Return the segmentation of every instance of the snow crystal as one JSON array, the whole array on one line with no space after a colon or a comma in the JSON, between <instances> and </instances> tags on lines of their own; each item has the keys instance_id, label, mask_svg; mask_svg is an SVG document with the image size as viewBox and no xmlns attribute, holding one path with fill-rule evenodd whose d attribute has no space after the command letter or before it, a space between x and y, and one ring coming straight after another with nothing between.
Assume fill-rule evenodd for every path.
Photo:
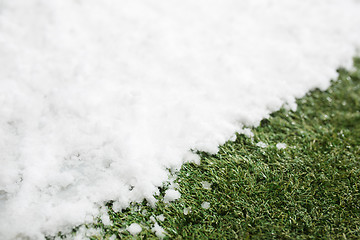
<instances>
[{"instance_id":1,"label":"snow crystal","mask_svg":"<svg viewBox=\"0 0 360 240\"><path fill-rule=\"evenodd\" d=\"M205 209L209 209L210 207L210 203L208 202L203 202L201 205L201 207Z\"/></svg>"},{"instance_id":2,"label":"snow crystal","mask_svg":"<svg viewBox=\"0 0 360 240\"><path fill-rule=\"evenodd\" d=\"M135 235L139 234L142 230L142 228L139 224L135 223L133 223L125 229L128 231L129 231L130 234L134 236Z\"/></svg>"},{"instance_id":3,"label":"snow crystal","mask_svg":"<svg viewBox=\"0 0 360 240\"><path fill-rule=\"evenodd\" d=\"M235 1L231 0L134 1L112 0L103 1L87 0L14 0L1 2L0 21L0 164L0 239L12 239L18 236L33 239L43 239L45 235L56 235L58 231L69 232L72 227L92 222L103 213L99 209L104 201L113 200L117 211L145 198L153 207L156 202L154 195L168 178L168 169L179 169L184 162L200 163L199 157L193 152L204 151L213 154L237 132L252 135L250 129L285 104L296 106L295 100L315 88L326 89L337 75L336 70L339 66L350 67L356 47L360 47L360 2L355 0L280 0L276 1L254 0ZM169 201L180 195L168 195Z\"/></svg>"},{"instance_id":4,"label":"snow crystal","mask_svg":"<svg viewBox=\"0 0 360 240\"><path fill-rule=\"evenodd\" d=\"M206 181L202 181L201 183L203 188L209 190L211 190L211 183L210 183Z\"/></svg>"},{"instance_id":5,"label":"snow crystal","mask_svg":"<svg viewBox=\"0 0 360 240\"><path fill-rule=\"evenodd\" d=\"M181 196L180 192L176 191L178 190L171 189L167 189L165 193L164 200L165 203L170 203L168 202L174 201L180 198Z\"/></svg>"},{"instance_id":6,"label":"snow crystal","mask_svg":"<svg viewBox=\"0 0 360 240\"><path fill-rule=\"evenodd\" d=\"M276 148L280 150L280 149L284 149L288 146L284 143L277 143L276 146Z\"/></svg>"},{"instance_id":7,"label":"snow crystal","mask_svg":"<svg viewBox=\"0 0 360 240\"><path fill-rule=\"evenodd\" d=\"M162 239L163 238L165 237L166 231L157 223L156 219L152 216L151 215L150 219L154 224L153 229L152 227L151 231L154 232L157 237Z\"/></svg>"},{"instance_id":8,"label":"snow crystal","mask_svg":"<svg viewBox=\"0 0 360 240\"><path fill-rule=\"evenodd\" d=\"M257 143L256 146L263 148L266 148L268 145L265 143L261 141Z\"/></svg>"},{"instance_id":9,"label":"snow crystal","mask_svg":"<svg viewBox=\"0 0 360 240\"><path fill-rule=\"evenodd\" d=\"M186 209L185 207L183 211L184 215L189 215L187 214L191 213L191 207L187 207Z\"/></svg>"},{"instance_id":10,"label":"snow crystal","mask_svg":"<svg viewBox=\"0 0 360 240\"><path fill-rule=\"evenodd\" d=\"M160 215L159 215L155 218L160 221L164 221L165 219L164 215L162 214Z\"/></svg>"},{"instance_id":11,"label":"snow crystal","mask_svg":"<svg viewBox=\"0 0 360 240\"><path fill-rule=\"evenodd\" d=\"M163 238L165 237L166 232L159 224L155 222L154 225L155 226L151 229L152 233L153 231L157 237L162 239Z\"/></svg>"}]
</instances>

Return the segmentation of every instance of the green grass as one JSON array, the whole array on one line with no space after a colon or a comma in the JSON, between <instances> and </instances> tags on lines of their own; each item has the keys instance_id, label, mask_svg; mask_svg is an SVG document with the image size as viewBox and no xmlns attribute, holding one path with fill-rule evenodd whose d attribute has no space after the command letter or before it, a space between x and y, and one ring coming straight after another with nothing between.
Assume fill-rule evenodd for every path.
<instances>
[{"instance_id":1,"label":"green grass","mask_svg":"<svg viewBox=\"0 0 360 240\"><path fill-rule=\"evenodd\" d=\"M350 72L343 69L339 69L339 77L326 92L322 92L317 89L298 101L298 108L296 112L281 110L272 114L270 118L262 121L260 126L252 129L254 135L253 139L238 134L236 142L227 142L215 156L200 152L201 165L185 164L176 175L182 197L171 204L166 204L161 201L166 186L162 189L156 208L148 207L146 202L136 203L119 213L110 210L109 214L114 225L106 228L100 221L97 225L103 232L102 236L94 236L93 239L106 239L113 235L122 239L134 238L124 229L133 222L141 224L143 231L136 237L150 239L157 237L150 231L153 224L149 217L164 214L165 222L157 221L166 231L169 239L346 239L360 239L360 83L360 58L355 61L356 70ZM202 180L211 183L211 190L204 189L201 184ZM276 149L276 143L287 143L287 149ZM259 140L269 145L266 149L255 145ZM205 201L210 202L210 208L206 210L200 206ZM191 207L191 213L184 215L184 208Z\"/></svg>"}]
</instances>

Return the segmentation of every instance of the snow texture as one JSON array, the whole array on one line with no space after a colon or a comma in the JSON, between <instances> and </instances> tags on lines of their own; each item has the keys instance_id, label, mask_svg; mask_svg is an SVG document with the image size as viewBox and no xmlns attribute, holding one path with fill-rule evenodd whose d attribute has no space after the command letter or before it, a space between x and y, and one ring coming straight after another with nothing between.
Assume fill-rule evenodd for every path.
<instances>
[{"instance_id":1,"label":"snow texture","mask_svg":"<svg viewBox=\"0 0 360 240\"><path fill-rule=\"evenodd\" d=\"M137 223L133 223L125 229L128 231L129 231L130 234L134 236L138 234L142 231L142 227L138 224Z\"/></svg>"},{"instance_id":2,"label":"snow texture","mask_svg":"<svg viewBox=\"0 0 360 240\"><path fill-rule=\"evenodd\" d=\"M168 169L178 169L184 162L200 160L190 149L216 153L219 145L234 137L235 131L250 134L244 127L257 126L261 120L283 105L296 109L295 100L314 88L327 89L340 64L348 68L360 42L360 3L356 0L225 0L221 1L209 0L136 0L132 1L118 0L10 0L0 2L0 217L0 239L44 239L44 235L54 235L59 231L70 232L72 227L93 221L101 212L104 201L113 200L118 210L128 206L130 202L146 199L153 205L159 188L168 177Z\"/></svg>"},{"instance_id":3,"label":"snow texture","mask_svg":"<svg viewBox=\"0 0 360 240\"><path fill-rule=\"evenodd\" d=\"M165 237L165 233L166 233L164 229L156 222L154 223L154 227L151 229L155 234L158 238L163 239Z\"/></svg>"},{"instance_id":4,"label":"snow texture","mask_svg":"<svg viewBox=\"0 0 360 240\"><path fill-rule=\"evenodd\" d=\"M154 224L152 228L151 229L152 233L153 231L157 237L161 239L165 237L166 231L157 223L156 219L152 216L151 215L150 219L153 223Z\"/></svg>"},{"instance_id":5,"label":"snow texture","mask_svg":"<svg viewBox=\"0 0 360 240\"><path fill-rule=\"evenodd\" d=\"M162 214L159 215L155 218L160 221L164 221L165 220L165 216Z\"/></svg>"},{"instance_id":6,"label":"snow texture","mask_svg":"<svg viewBox=\"0 0 360 240\"><path fill-rule=\"evenodd\" d=\"M204 189L211 190L211 186L212 184L206 181L202 181L201 184Z\"/></svg>"},{"instance_id":7,"label":"snow texture","mask_svg":"<svg viewBox=\"0 0 360 240\"><path fill-rule=\"evenodd\" d=\"M170 203L168 202L174 201L180 198L181 196L180 192L176 191L178 190L171 189L167 189L169 190L166 190L164 197L164 202L166 203Z\"/></svg>"},{"instance_id":8,"label":"snow texture","mask_svg":"<svg viewBox=\"0 0 360 240\"><path fill-rule=\"evenodd\" d=\"M191 213L191 207L187 207L186 209L185 207L183 211L184 215L189 215L187 214Z\"/></svg>"},{"instance_id":9,"label":"snow texture","mask_svg":"<svg viewBox=\"0 0 360 240\"><path fill-rule=\"evenodd\" d=\"M265 143L261 141L257 143L256 146L263 148L266 148L268 145Z\"/></svg>"},{"instance_id":10,"label":"snow texture","mask_svg":"<svg viewBox=\"0 0 360 240\"><path fill-rule=\"evenodd\" d=\"M210 203L208 202L203 202L201 205L201 207L205 209L209 209L210 207Z\"/></svg>"},{"instance_id":11,"label":"snow texture","mask_svg":"<svg viewBox=\"0 0 360 240\"><path fill-rule=\"evenodd\" d=\"M105 213L101 215L101 219L102 223L106 226L110 226L112 225L112 221L110 219L108 214L106 213Z\"/></svg>"},{"instance_id":12,"label":"snow texture","mask_svg":"<svg viewBox=\"0 0 360 240\"><path fill-rule=\"evenodd\" d=\"M276 148L280 150L280 149L284 149L288 146L284 143L277 143L276 146Z\"/></svg>"}]
</instances>

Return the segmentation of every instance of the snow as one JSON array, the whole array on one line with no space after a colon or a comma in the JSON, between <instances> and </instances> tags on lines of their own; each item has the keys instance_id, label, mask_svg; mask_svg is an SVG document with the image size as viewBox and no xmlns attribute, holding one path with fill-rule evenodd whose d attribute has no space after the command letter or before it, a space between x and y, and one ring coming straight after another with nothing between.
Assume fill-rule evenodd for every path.
<instances>
[{"instance_id":1,"label":"snow","mask_svg":"<svg viewBox=\"0 0 360 240\"><path fill-rule=\"evenodd\" d=\"M157 237L161 239L165 237L166 231L157 223L156 219L152 216L151 215L150 219L154 224L154 225L151 229L152 233L153 231Z\"/></svg>"},{"instance_id":2,"label":"snow","mask_svg":"<svg viewBox=\"0 0 360 240\"><path fill-rule=\"evenodd\" d=\"M165 203L170 203L168 202L174 201L180 198L181 196L180 192L176 191L178 190L171 189L169 189L165 191L164 200Z\"/></svg>"},{"instance_id":3,"label":"snow","mask_svg":"<svg viewBox=\"0 0 360 240\"><path fill-rule=\"evenodd\" d=\"M160 221L164 221L165 220L165 216L162 214L159 215L155 218Z\"/></svg>"},{"instance_id":4,"label":"snow","mask_svg":"<svg viewBox=\"0 0 360 240\"><path fill-rule=\"evenodd\" d=\"M284 143L277 143L276 146L276 148L280 150L280 149L284 149L288 146Z\"/></svg>"},{"instance_id":5,"label":"snow","mask_svg":"<svg viewBox=\"0 0 360 240\"><path fill-rule=\"evenodd\" d=\"M112 221L110 220L109 215L105 214L103 214L101 215L101 219L102 223L106 226L108 226L112 225Z\"/></svg>"},{"instance_id":6,"label":"snow","mask_svg":"<svg viewBox=\"0 0 360 240\"><path fill-rule=\"evenodd\" d=\"M157 223L155 221L154 226L151 230L153 231L151 232L154 232L157 237L161 239L165 237L165 233L166 233L164 229Z\"/></svg>"},{"instance_id":7,"label":"snow","mask_svg":"<svg viewBox=\"0 0 360 240\"><path fill-rule=\"evenodd\" d=\"M142 231L142 227L138 224L137 223L133 223L125 229L128 231L129 231L130 234L134 236L138 234Z\"/></svg>"},{"instance_id":8,"label":"snow","mask_svg":"<svg viewBox=\"0 0 360 240\"><path fill-rule=\"evenodd\" d=\"M256 146L263 148L266 148L268 145L265 143L261 141L257 143Z\"/></svg>"},{"instance_id":9,"label":"snow","mask_svg":"<svg viewBox=\"0 0 360 240\"><path fill-rule=\"evenodd\" d=\"M116 236L114 235L113 235L109 237L109 240L116 240Z\"/></svg>"},{"instance_id":10,"label":"snow","mask_svg":"<svg viewBox=\"0 0 360 240\"><path fill-rule=\"evenodd\" d=\"M207 190L211 190L211 186L212 184L206 181L202 181L201 184L203 188Z\"/></svg>"},{"instance_id":11,"label":"snow","mask_svg":"<svg viewBox=\"0 0 360 240\"><path fill-rule=\"evenodd\" d=\"M101 232L99 229L89 228L84 227L86 226L82 226L78 229L77 230L75 236L71 235L70 236L66 236L65 239L82 240L89 239L93 236L98 236L102 233ZM23 239L21 235L19 236L18 234L17 239ZM60 236L59 239L61 239ZM38 238L33 238L36 239Z\"/></svg>"},{"instance_id":12,"label":"snow","mask_svg":"<svg viewBox=\"0 0 360 240\"><path fill-rule=\"evenodd\" d=\"M210 203L208 202L203 202L201 205L201 207L205 209L209 209L210 207Z\"/></svg>"},{"instance_id":13,"label":"snow","mask_svg":"<svg viewBox=\"0 0 360 240\"><path fill-rule=\"evenodd\" d=\"M0 181L0 239L12 239L16 238L43 239L45 235L56 235L58 231L70 232L72 227L92 222L94 217L105 214L101 211L104 201L113 200L115 208L119 211L131 202L138 202L145 198L153 206L156 201L153 196L168 178L168 169L179 169L184 162L199 162L199 157L192 152L198 150L216 154L219 145L234 137L235 132L251 134L245 127L257 126L261 120L285 104L292 109L296 108L295 100L314 88L327 89L339 66L349 67L360 41L360 2L355 0L245 0L241 1L227 0L180 0L97 1L93 0L14 0L0 2Z\"/></svg>"},{"instance_id":14,"label":"snow","mask_svg":"<svg viewBox=\"0 0 360 240\"><path fill-rule=\"evenodd\" d=\"M191 207L186 207L186 209L185 207L183 211L184 215L189 215L187 214L191 213Z\"/></svg>"}]
</instances>

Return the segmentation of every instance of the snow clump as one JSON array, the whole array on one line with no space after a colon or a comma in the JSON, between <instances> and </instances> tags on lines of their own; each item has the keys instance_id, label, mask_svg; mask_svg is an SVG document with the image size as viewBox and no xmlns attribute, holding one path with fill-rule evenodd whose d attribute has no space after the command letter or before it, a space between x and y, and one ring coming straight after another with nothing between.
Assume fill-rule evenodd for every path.
<instances>
[{"instance_id":1,"label":"snow clump","mask_svg":"<svg viewBox=\"0 0 360 240\"><path fill-rule=\"evenodd\" d=\"M257 143L256 146L263 148L266 148L268 145L265 143L261 141Z\"/></svg>"},{"instance_id":2,"label":"snow clump","mask_svg":"<svg viewBox=\"0 0 360 240\"><path fill-rule=\"evenodd\" d=\"M280 149L284 149L288 146L284 143L277 143L276 146L276 148L280 150Z\"/></svg>"},{"instance_id":3,"label":"snow clump","mask_svg":"<svg viewBox=\"0 0 360 240\"><path fill-rule=\"evenodd\" d=\"M210 203L208 202L203 202L201 205L201 207L205 209L209 209L210 207Z\"/></svg>"},{"instance_id":4,"label":"snow clump","mask_svg":"<svg viewBox=\"0 0 360 240\"><path fill-rule=\"evenodd\" d=\"M187 214L191 213L191 207L187 207L183 209L184 216L185 215L189 215Z\"/></svg>"},{"instance_id":5,"label":"snow clump","mask_svg":"<svg viewBox=\"0 0 360 240\"><path fill-rule=\"evenodd\" d=\"M155 222L154 225L155 226L151 229L152 233L153 231L157 237L162 239L163 238L165 237L166 232L159 224Z\"/></svg>"},{"instance_id":6,"label":"snow clump","mask_svg":"<svg viewBox=\"0 0 360 240\"><path fill-rule=\"evenodd\" d=\"M201 184L204 189L211 190L211 183L210 183L206 181L202 181Z\"/></svg>"},{"instance_id":7,"label":"snow clump","mask_svg":"<svg viewBox=\"0 0 360 240\"><path fill-rule=\"evenodd\" d=\"M164 215L162 214L159 215L155 218L160 221L164 221L165 219Z\"/></svg>"},{"instance_id":8,"label":"snow clump","mask_svg":"<svg viewBox=\"0 0 360 240\"><path fill-rule=\"evenodd\" d=\"M128 231L129 231L130 234L134 236L138 234L142 231L142 227L138 224L137 223L133 223L125 229Z\"/></svg>"},{"instance_id":9,"label":"snow clump","mask_svg":"<svg viewBox=\"0 0 360 240\"><path fill-rule=\"evenodd\" d=\"M174 201L180 198L181 196L180 192L176 190L172 189L167 189L165 193L164 200L165 203L170 203L168 202Z\"/></svg>"}]
</instances>

